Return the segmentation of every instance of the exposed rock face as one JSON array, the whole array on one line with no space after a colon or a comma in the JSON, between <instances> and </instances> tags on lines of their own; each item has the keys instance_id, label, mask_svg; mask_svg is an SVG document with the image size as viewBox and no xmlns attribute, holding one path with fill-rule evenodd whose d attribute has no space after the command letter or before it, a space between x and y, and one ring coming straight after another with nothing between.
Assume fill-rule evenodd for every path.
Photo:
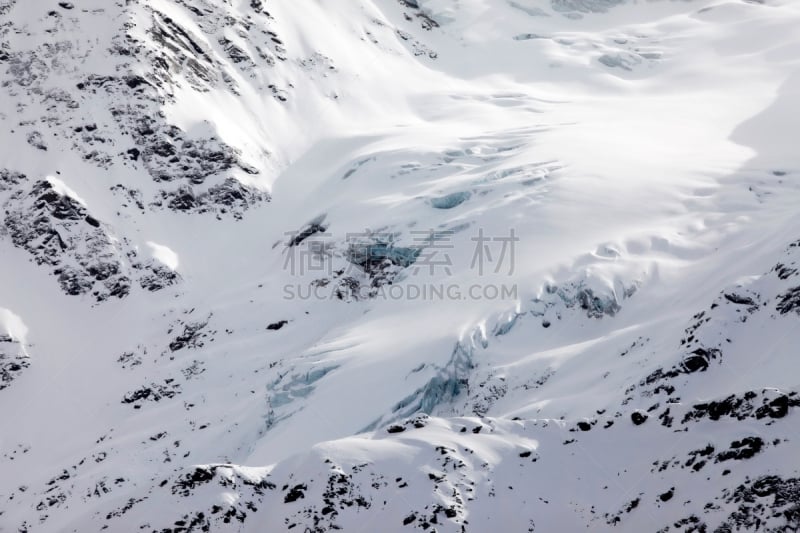
<instances>
[{"instance_id":1,"label":"exposed rock face","mask_svg":"<svg viewBox=\"0 0 800 533\"><path fill-rule=\"evenodd\" d=\"M18 11L0 27L0 45L4 75L0 90L5 100L15 104L19 122L9 134L23 137L26 144L40 152L54 152L57 158L67 148L85 163L108 172L120 183L93 183L105 199L124 209L134 206L141 211L164 210L240 218L247 209L270 200L265 188L241 181L262 174L241 152L213 134L192 134L170 121L166 109L175 102L176 92L183 89L204 93L219 86L235 90L229 67L243 63L242 49L220 36L222 55L200 43L209 35L223 34L228 26L252 30L254 22L224 14L230 9L211 1L189 12L199 27L191 30L146 2L79 9L66 2L57 9L39 13ZM152 292L178 282L178 275L139 257L137 237L93 213L95 207L53 188L42 174L32 176L4 167L0 172L0 202L4 211L3 229L15 245L28 251L38 265L50 266L64 292L71 295L89 295L100 301L128 295L137 285ZM261 49L260 64L274 65L276 51L283 49L271 39ZM90 40L85 32L92 24L115 25L110 36ZM83 177L54 169L59 180L71 185ZM3 2L1 14L11 14L16 2ZM207 23L211 18L227 20L223 26ZM257 65L252 60L246 67L252 75ZM142 182L142 172L153 181L153 186ZM255 16L269 19L263 10ZM102 189L115 193L110 198ZM33 36L49 36L44 41Z\"/></svg>"},{"instance_id":2,"label":"exposed rock face","mask_svg":"<svg viewBox=\"0 0 800 533\"><path fill-rule=\"evenodd\" d=\"M28 252L35 264L50 267L62 290L69 295L90 295L99 302L111 297L123 298L131 292L132 278L139 278L139 284L150 291L157 291L178 281L179 275L150 259L139 261L137 252L116 236L111 227L92 216L86 206L61 188L59 179L31 181L21 174L5 171L0 177L6 185L0 192L4 212L3 231L14 245Z\"/></svg>"},{"instance_id":3,"label":"exposed rock face","mask_svg":"<svg viewBox=\"0 0 800 533\"><path fill-rule=\"evenodd\" d=\"M12 383L24 370L30 366L30 362L29 358L24 352L18 342L14 341L10 336L0 333L0 390L4 389L12 385Z\"/></svg>"},{"instance_id":4,"label":"exposed rock face","mask_svg":"<svg viewBox=\"0 0 800 533\"><path fill-rule=\"evenodd\" d=\"M72 295L90 294L100 301L113 297L125 297L130 291L131 283L129 274L121 259L121 251L109 233L98 220L89 214L86 208L74 198L55 189L50 181L41 180L21 186L6 199L4 206L5 216L4 227L14 245L24 249L31 254L35 263L51 267L63 291Z\"/></svg>"}]
</instances>

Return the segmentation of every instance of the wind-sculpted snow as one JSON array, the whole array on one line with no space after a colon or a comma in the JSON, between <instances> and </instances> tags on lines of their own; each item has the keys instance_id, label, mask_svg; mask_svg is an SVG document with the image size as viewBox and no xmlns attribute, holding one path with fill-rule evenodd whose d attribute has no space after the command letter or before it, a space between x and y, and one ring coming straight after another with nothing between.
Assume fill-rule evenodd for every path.
<instances>
[{"instance_id":1,"label":"wind-sculpted snow","mask_svg":"<svg viewBox=\"0 0 800 533\"><path fill-rule=\"evenodd\" d=\"M77 0L49 4L0 0L0 411L0 530L27 532L354 531L790 531L798 528L800 392L796 356L800 335L800 224L797 217L800 165L794 132L800 102L799 9L794 1L454 0L233 0Z\"/></svg>"}]
</instances>

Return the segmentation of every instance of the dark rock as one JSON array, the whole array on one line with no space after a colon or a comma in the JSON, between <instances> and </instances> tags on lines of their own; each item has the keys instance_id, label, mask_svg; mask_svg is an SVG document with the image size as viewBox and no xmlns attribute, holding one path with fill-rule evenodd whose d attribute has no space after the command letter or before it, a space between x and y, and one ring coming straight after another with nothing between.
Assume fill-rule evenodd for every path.
<instances>
[{"instance_id":1,"label":"dark rock","mask_svg":"<svg viewBox=\"0 0 800 533\"><path fill-rule=\"evenodd\" d=\"M190 211L198 205L194 192L189 185L180 187L170 201L168 205L170 209L181 211Z\"/></svg>"},{"instance_id":2,"label":"dark rock","mask_svg":"<svg viewBox=\"0 0 800 533\"><path fill-rule=\"evenodd\" d=\"M164 385L152 383L148 386L144 386L134 391L127 393L122 399L121 403L126 404L131 404L143 401L147 401L158 402L165 398L172 398L180 393L180 386L170 380L166 380Z\"/></svg>"},{"instance_id":3,"label":"dark rock","mask_svg":"<svg viewBox=\"0 0 800 533\"><path fill-rule=\"evenodd\" d=\"M735 293L725 293L724 298L730 302L735 304L742 305L757 306L756 302L751 298L739 295Z\"/></svg>"},{"instance_id":4,"label":"dark rock","mask_svg":"<svg viewBox=\"0 0 800 533\"><path fill-rule=\"evenodd\" d=\"M206 337L205 333L203 333L203 329L208 325L208 320L184 324L183 332L170 342L169 347L170 351L173 352L186 348L198 348L203 346L202 339Z\"/></svg>"},{"instance_id":5,"label":"dark rock","mask_svg":"<svg viewBox=\"0 0 800 533\"><path fill-rule=\"evenodd\" d=\"M44 139L41 133L37 131L33 131L27 135L27 140L28 144L38 149L43 151L47 151L48 149L47 145L44 143Z\"/></svg>"},{"instance_id":6,"label":"dark rock","mask_svg":"<svg viewBox=\"0 0 800 533\"><path fill-rule=\"evenodd\" d=\"M772 400L767 404L761 407L756 410L756 418L760 419L768 416L771 418L783 418L788 414L790 405L790 398L786 395L782 395ZM796 401L800 402L800 398Z\"/></svg>"},{"instance_id":7,"label":"dark rock","mask_svg":"<svg viewBox=\"0 0 800 533\"><path fill-rule=\"evenodd\" d=\"M0 192L12 189L26 181L27 177L21 173L4 169L0 169Z\"/></svg>"},{"instance_id":8,"label":"dark rock","mask_svg":"<svg viewBox=\"0 0 800 533\"><path fill-rule=\"evenodd\" d=\"M72 295L93 294L99 302L112 296L124 298L130 291L130 280L126 273L126 267L120 262L121 244L104 230L99 220L89 214L84 206L72 197L58 193L49 181L41 180L32 184L29 190L18 190L13 197L14 202L6 204L5 228L14 245L27 251L38 265L48 265L52 267L62 289L66 293ZM21 180L15 177L14 181L22 185ZM7 176L4 182L11 181Z\"/></svg>"},{"instance_id":9,"label":"dark rock","mask_svg":"<svg viewBox=\"0 0 800 533\"><path fill-rule=\"evenodd\" d=\"M743 439L734 441L730 444L730 449L720 453L716 457L716 462L721 462L729 460L740 460L752 458L761 451L764 445L764 441L759 437L747 437Z\"/></svg>"},{"instance_id":10,"label":"dark rock","mask_svg":"<svg viewBox=\"0 0 800 533\"><path fill-rule=\"evenodd\" d=\"M13 340L7 335L0 334L0 390L7 388L24 370L30 366L30 359L21 350L17 342Z\"/></svg>"},{"instance_id":11,"label":"dark rock","mask_svg":"<svg viewBox=\"0 0 800 533\"><path fill-rule=\"evenodd\" d=\"M214 479L216 472L216 467L197 467L192 471L179 478L173 485L171 489L173 494L180 495L186 497L190 495L192 490L201 485L207 484Z\"/></svg>"},{"instance_id":12,"label":"dark rock","mask_svg":"<svg viewBox=\"0 0 800 533\"><path fill-rule=\"evenodd\" d=\"M146 268L147 273L143 274L139 281L141 287L151 292L159 291L180 281L180 276L174 271L162 265L155 264L149 264Z\"/></svg>"},{"instance_id":13,"label":"dark rock","mask_svg":"<svg viewBox=\"0 0 800 533\"><path fill-rule=\"evenodd\" d=\"M775 475L767 475L754 479L748 479L734 489L724 491L722 498L724 502L730 505L731 511L729 515L716 531L757 531L763 529L770 519L770 531L796 531L800 518L800 478L785 478Z\"/></svg>"},{"instance_id":14,"label":"dark rock","mask_svg":"<svg viewBox=\"0 0 800 533\"><path fill-rule=\"evenodd\" d=\"M784 418L792 407L800 407L800 396L794 391L786 393L780 393L777 397L769 399L765 391L758 393L749 391L739 395L731 395L723 399L704 403L695 404L689 412L683 418L682 423L705 418L716 421L723 417L728 417L742 420L752 417L757 419L770 418ZM757 401L760 397L762 406L757 407ZM775 393L769 392L770 396Z\"/></svg>"},{"instance_id":15,"label":"dark rock","mask_svg":"<svg viewBox=\"0 0 800 533\"><path fill-rule=\"evenodd\" d=\"M257 203L270 200L267 193L252 187L246 186L238 180L234 178L228 178L221 183L209 188L204 203L215 206L224 206L240 212L246 210Z\"/></svg>"},{"instance_id":16,"label":"dark rock","mask_svg":"<svg viewBox=\"0 0 800 533\"><path fill-rule=\"evenodd\" d=\"M702 348L698 348L692 352L692 354L683 359L681 364L686 373L702 372L708 368L710 360L716 358L719 353L719 350L707 350Z\"/></svg>"},{"instance_id":17,"label":"dark rock","mask_svg":"<svg viewBox=\"0 0 800 533\"><path fill-rule=\"evenodd\" d=\"M131 75L125 77L124 80L125 84L130 88L135 89L141 86L153 86L147 80L140 76Z\"/></svg>"},{"instance_id":18,"label":"dark rock","mask_svg":"<svg viewBox=\"0 0 800 533\"><path fill-rule=\"evenodd\" d=\"M284 499L284 503L291 503L305 497L304 491L307 490L307 486L304 484L298 484L291 488L291 490L285 495Z\"/></svg>"},{"instance_id":19,"label":"dark rock","mask_svg":"<svg viewBox=\"0 0 800 533\"><path fill-rule=\"evenodd\" d=\"M296 234L289 242L289 246L293 247L298 245L310 237L318 233L324 233L327 229L327 227L319 223L312 223Z\"/></svg>"},{"instance_id":20,"label":"dark rock","mask_svg":"<svg viewBox=\"0 0 800 533\"><path fill-rule=\"evenodd\" d=\"M786 314L793 311L798 314L800 314L800 286L789 289L783 294L779 296L779 301L776 308L781 314Z\"/></svg>"},{"instance_id":21,"label":"dark rock","mask_svg":"<svg viewBox=\"0 0 800 533\"><path fill-rule=\"evenodd\" d=\"M58 281L63 291L67 294L75 296L87 293L91 290L94 284L92 280L87 278L83 273L71 267L64 267L53 272L58 275Z\"/></svg>"}]
</instances>

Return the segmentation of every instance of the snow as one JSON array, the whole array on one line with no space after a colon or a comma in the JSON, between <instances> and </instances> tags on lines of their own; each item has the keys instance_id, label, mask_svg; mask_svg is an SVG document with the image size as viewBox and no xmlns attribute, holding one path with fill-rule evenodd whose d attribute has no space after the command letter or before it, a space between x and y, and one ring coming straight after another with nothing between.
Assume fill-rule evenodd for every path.
<instances>
[{"instance_id":1,"label":"snow","mask_svg":"<svg viewBox=\"0 0 800 533\"><path fill-rule=\"evenodd\" d=\"M67 196L73 199L85 207L87 205L85 201L72 189L62 180L56 177L52 176L47 176L46 180L58 194L63 196Z\"/></svg>"},{"instance_id":2,"label":"snow","mask_svg":"<svg viewBox=\"0 0 800 533\"><path fill-rule=\"evenodd\" d=\"M0 343L0 371L22 351L32 364L12 372L1 390L0 528L28 531L160 530L207 526L211 531L384 530L489 531L688 530L692 514L711 531L730 519L738 504L725 495L761 476L800 477L794 406L784 416L756 418L755 410L797 390L798 313L790 307L797 282L800 164L794 131L800 122L800 7L796 1L418 0L351 0L270 3L248 2L148 0L124 5L82 2L71 9L0 1L2 83L0 169L23 173L24 181L0 173L0 328L18 343ZM688 418L697 405L756 393L748 415ZM372 240L395 264L369 273L354 265L352 244ZM503 240L489 241L492 257L478 273L475 258L478 235L501 240L516 235L513 258L498 266ZM758 436L765 444L751 459L725 459L734 441ZM66 295L59 280L66 268L92 287ZM58 195L75 201L47 204L34 188L41 175ZM90 75L144 78L83 88ZM780 527L784 508L773 502L764 524ZM686 463L711 443L702 472ZM184 31L155 37L166 16ZM448 262L433 269L423 262L434 250ZM127 293L119 297L107 279L128 280ZM181 208L173 199L188 187L193 204ZM486 289L513 288L513 297L487 297ZM447 297L410 295L442 286ZM46 228L26 241L19 228Z\"/></svg>"},{"instance_id":3,"label":"snow","mask_svg":"<svg viewBox=\"0 0 800 533\"><path fill-rule=\"evenodd\" d=\"M4 333L9 336L14 340L19 342L25 344L28 331L27 327L21 318L10 310L4 308L0 308L0 324Z\"/></svg>"},{"instance_id":4,"label":"snow","mask_svg":"<svg viewBox=\"0 0 800 533\"><path fill-rule=\"evenodd\" d=\"M171 270L176 271L179 265L179 258L177 254L167 246L150 241L146 241L151 250L153 258L159 261Z\"/></svg>"}]
</instances>

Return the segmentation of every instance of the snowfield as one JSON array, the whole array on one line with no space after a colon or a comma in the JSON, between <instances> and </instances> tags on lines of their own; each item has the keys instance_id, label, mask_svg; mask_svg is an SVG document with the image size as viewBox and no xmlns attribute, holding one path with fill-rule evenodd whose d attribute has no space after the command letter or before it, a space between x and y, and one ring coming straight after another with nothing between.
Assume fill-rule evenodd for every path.
<instances>
[{"instance_id":1,"label":"snowfield","mask_svg":"<svg viewBox=\"0 0 800 533\"><path fill-rule=\"evenodd\" d=\"M791 0L96 0L0 3L0 532L314 532L797 531L800 527L800 68L800 2Z\"/></svg>"}]
</instances>

